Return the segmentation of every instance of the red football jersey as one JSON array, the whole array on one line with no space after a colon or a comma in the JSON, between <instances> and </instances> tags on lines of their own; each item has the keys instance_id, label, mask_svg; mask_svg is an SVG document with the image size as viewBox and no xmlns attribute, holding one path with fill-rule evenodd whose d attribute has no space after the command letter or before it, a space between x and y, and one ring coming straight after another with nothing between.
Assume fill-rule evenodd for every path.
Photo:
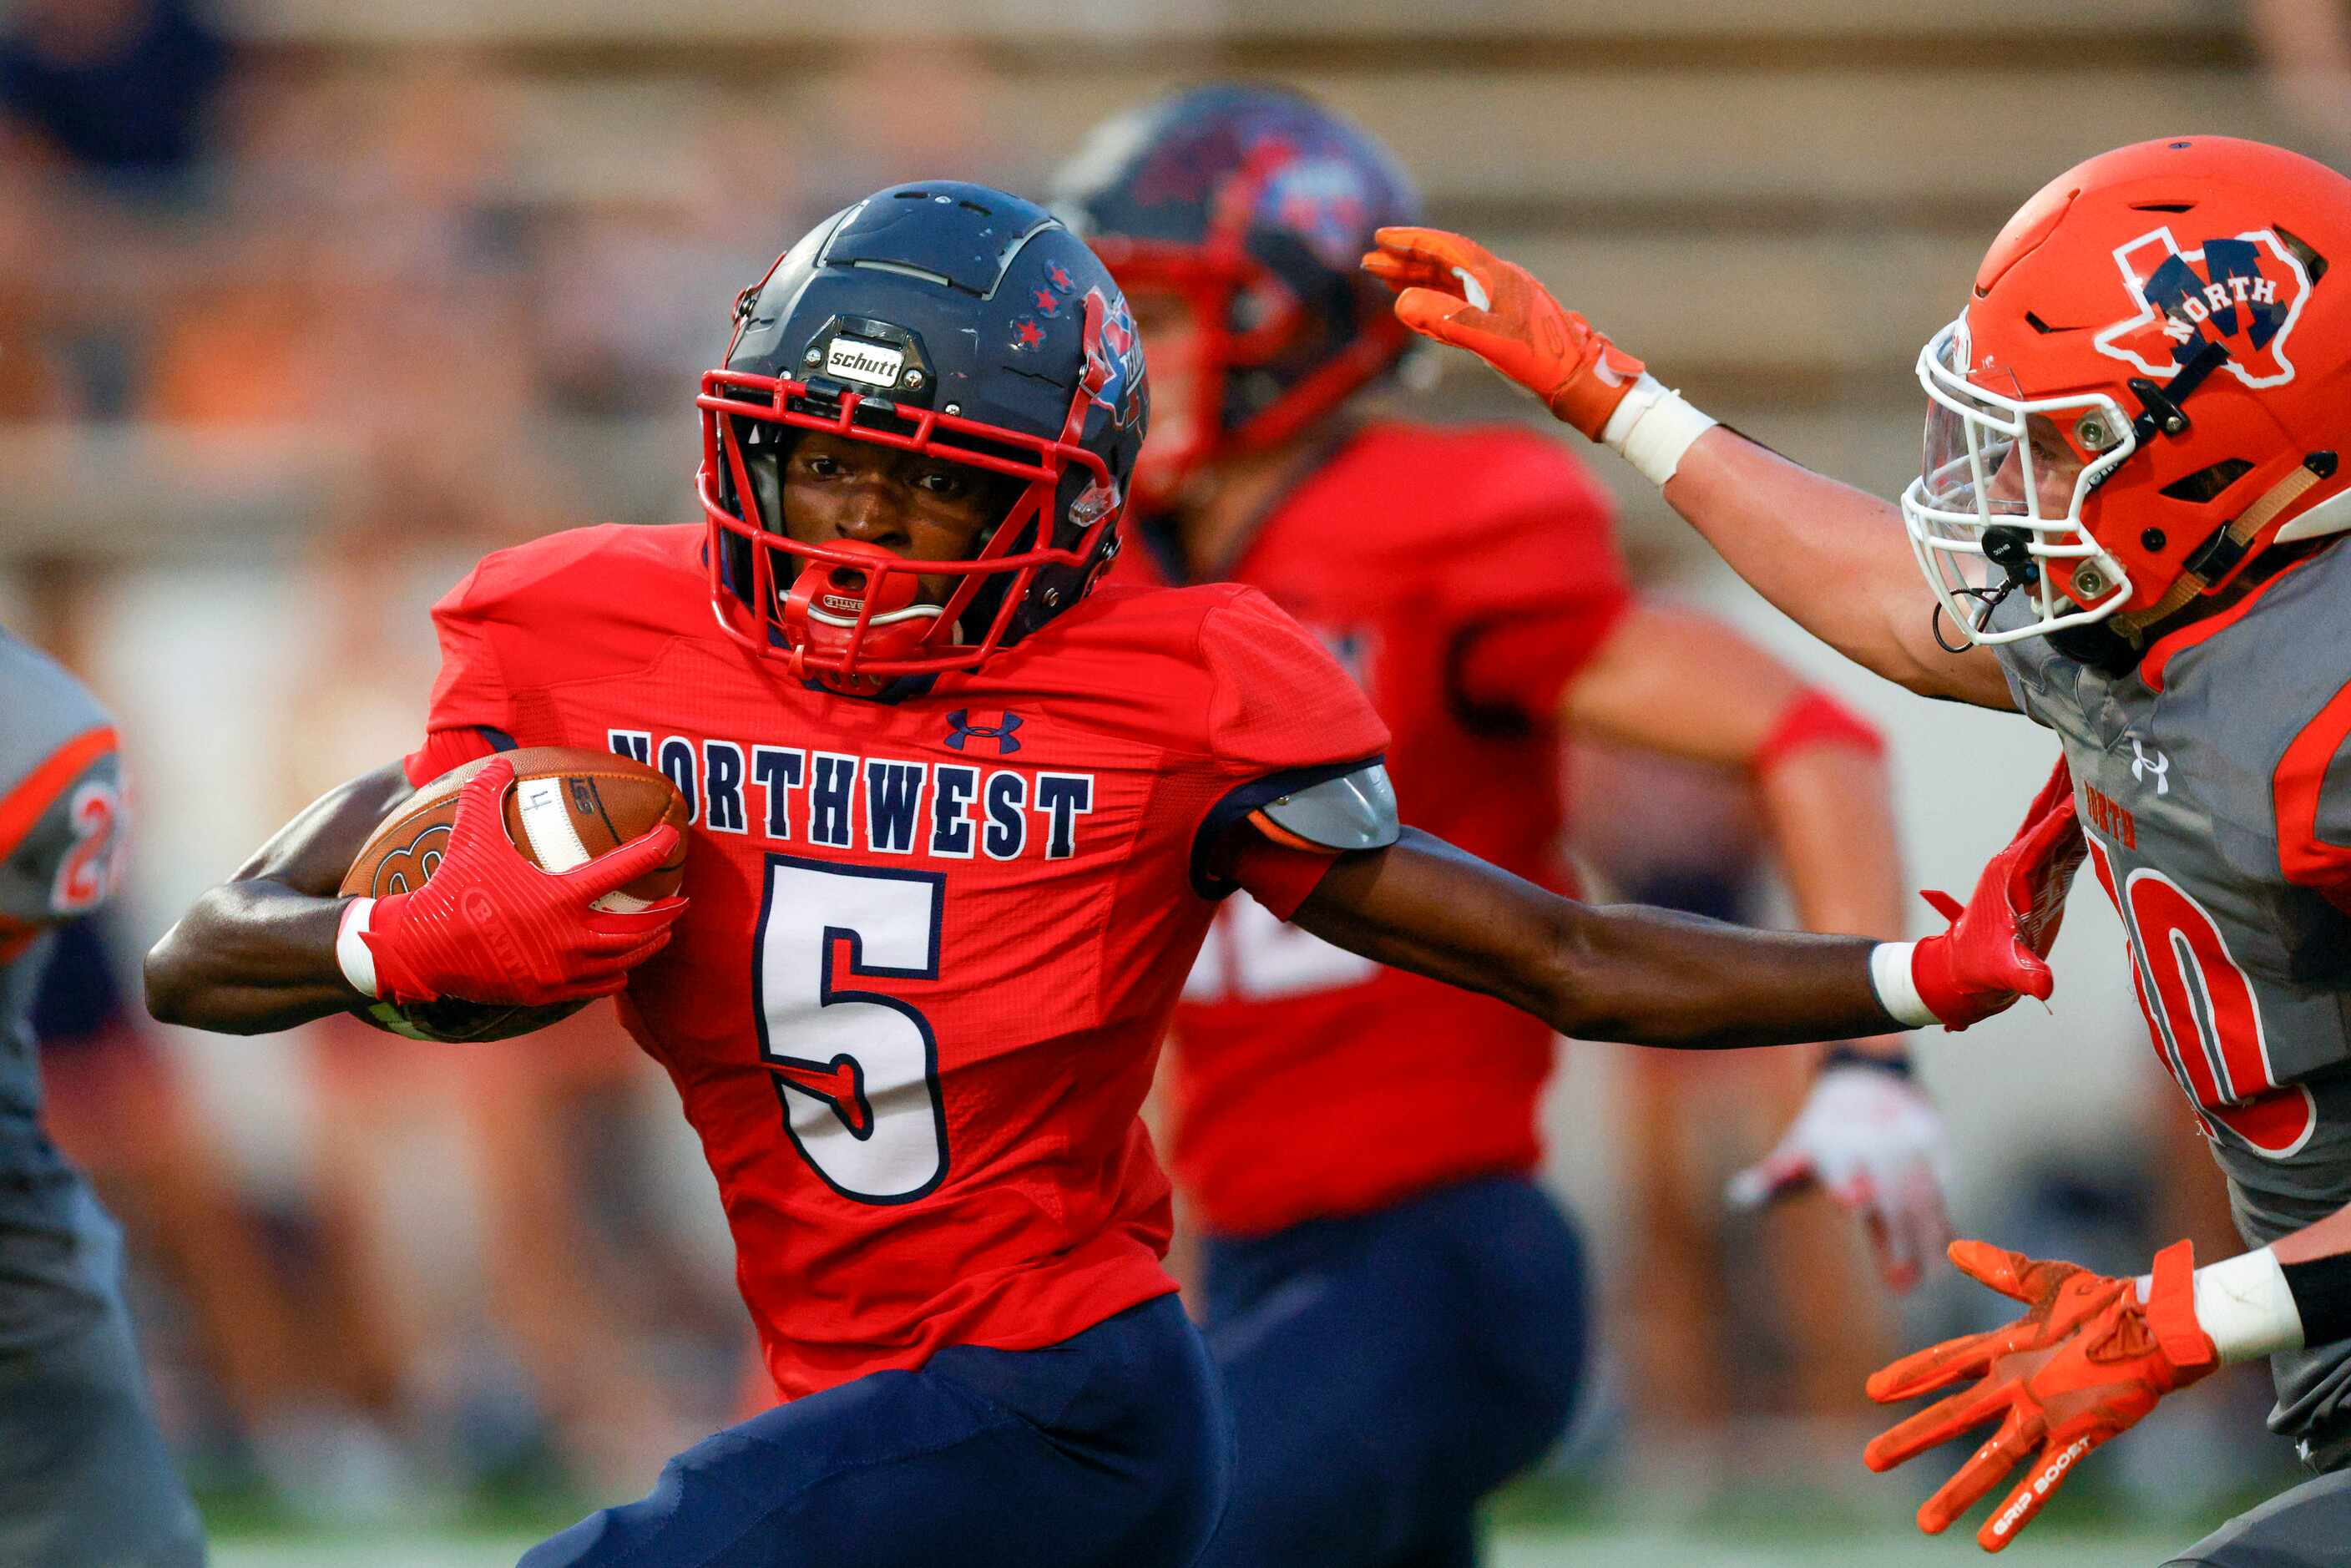
<instances>
[{"instance_id":1,"label":"red football jersey","mask_svg":"<svg viewBox=\"0 0 2351 1568\"><path fill-rule=\"evenodd\" d=\"M1170 1010L1217 904L1202 850L1272 790L1267 776L1340 770L1384 749L1387 732L1322 646L1254 591L1106 589L977 673L951 674L904 701L862 700L816 690L723 635L707 600L700 529L606 527L556 536L489 557L434 610L444 655L424 745L407 765L419 782L505 741L612 748L663 768L694 804L684 913L670 946L633 974L622 1015L674 1081L719 1185L768 1366L787 1397L886 1368L914 1367L951 1343L1027 1349L1054 1343L1173 1286L1159 1264L1169 1229L1168 1187L1137 1117Z\"/></svg>"},{"instance_id":2,"label":"red football jersey","mask_svg":"<svg viewBox=\"0 0 2351 1568\"><path fill-rule=\"evenodd\" d=\"M1561 887L1562 750L1555 716L1562 691L1631 601L1605 495L1559 444L1515 428L1447 429L1384 423L1360 431L1257 524L1222 575L1261 590L1325 641L1395 733L1386 756L1404 820L1528 879ZM1546 1026L1505 1004L1374 964L1322 942L1241 897L1221 910L1179 1007L1171 1071L1175 1172L1208 1228L1243 1234L1372 1208L1451 1178L1531 1168L1539 1157L1535 1107L1554 1054ZM1133 548L1121 559L1156 578L1159 550Z\"/></svg>"}]
</instances>

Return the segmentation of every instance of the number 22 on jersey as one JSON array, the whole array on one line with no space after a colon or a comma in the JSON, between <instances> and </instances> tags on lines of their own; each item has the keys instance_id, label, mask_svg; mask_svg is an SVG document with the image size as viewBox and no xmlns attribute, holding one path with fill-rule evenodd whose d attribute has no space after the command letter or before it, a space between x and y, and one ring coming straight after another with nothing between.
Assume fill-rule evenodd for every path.
<instances>
[{"instance_id":1,"label":"number 22 on jersey","mask_svg":"<svg viewBox=\"0 0 2351 1568\"><path fill-rule=\"evenodd\" d=\"M935 1189L948 1167L946 1121L940 1091L937 1041L928 1019L914 1005L879 992L836 985L836 981L938 978L946 873L852 866L770 853L755 945L754 997L761 1057L777 1086L786 1131L816 1174L842 1197L873 1205L911 1202Z\"/></svg>"}]
</instances>

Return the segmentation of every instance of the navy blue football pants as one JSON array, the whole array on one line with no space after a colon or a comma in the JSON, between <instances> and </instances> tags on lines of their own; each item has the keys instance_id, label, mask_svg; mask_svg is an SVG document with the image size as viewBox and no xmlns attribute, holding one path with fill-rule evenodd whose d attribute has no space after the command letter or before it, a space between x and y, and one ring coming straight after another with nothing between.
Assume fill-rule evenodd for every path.
<instances>
[{"instance_id":1,"label":"navy blue football pants","mask_svg":"<svg viewBox=\"0 0 2351 1568\"><path fill-rule=\"evenodd\" d=\"M1259 1239L1211 1239L1207 1249L1206 1318L1210 1352L1225 1379L1239 1453L1232 1499L1203 1568L1294 1568L1313 1563L1354 1568L1465 1568L1478 1558L1474 1512L1479 1500L1542 1456L1567 1426L1585 1365L1588 1312L1582 1244L1569 1221L1531 1182L1501 1176L1453 1185L1364 1216L1311 1221Z\"/></svg>"},{"instance_id":2,"label":"navy blue football pants","mask_svg":"<svg viewBox=\"0 0 2351 1568\"><path fill-rule=\"evenodd\" d=\"M646 1499L593 1515L526 1553L520 1568L897 1568L952 1564L978 1568L1186 1568L1196 1560L1228 1496L1232 1461L1230 1425L1202 1341L1172 1293L1128 1310L1063 1343L1033 1352L949 1347L916 1371L883 1371L784 1405L710 1437L671 1461Z\"/></svg>"}]
</instances>

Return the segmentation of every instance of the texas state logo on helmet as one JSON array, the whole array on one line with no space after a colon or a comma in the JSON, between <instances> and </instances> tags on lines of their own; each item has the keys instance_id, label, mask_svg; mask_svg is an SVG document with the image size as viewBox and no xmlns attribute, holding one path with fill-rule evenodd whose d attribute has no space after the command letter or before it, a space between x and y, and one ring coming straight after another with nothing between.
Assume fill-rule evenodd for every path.
<instances>
[{"instance_id":1,"label":"texas state logo on helmet","mask_svg":"<svg viewBox=\"0 0 2351 1568\"><path fill-rule=\"evenodd\" d=\"M2114 257L2137 307L2132 316L2100 331L2093 340L2099 349L2135 366L2145 375L2168 381L2214 342L2228 350L2221 370L2252 389L2283 384L2295 373L2286 355L2287 342L2312 285L2301 259L2271 230L2207 239L2196 249L2184 251L2169 227L2163 225L2116 248Z\"/></svg>"},{"instance_id":2,"label":"texas state logo on helmet","mask_svg":"<svg viewBox=\"0 0 2351 1568\"><path fill-rule=\"evenodd\" d=\"M1191 304L1201 342L1181 435L1147 447L1136 488L1144 502L1165 498L1196 464L1219 452L1258 449L1286 438L1395 364L1409 340L1389 310L1385 293L1359 272L1357 261L1377 226L1417 221L1418 197L1387 151L1362 129L1290 89L1228 83L1191 89L1099 125L1056 180L1055 206L1100 254L1129 293L1169 291Z\"/></svg>"},{"instance_id":3,"label":"texas state logo on helmet","mask_svg":"<svg viewBox=\"0 0 2351 1568\"><path fill-rule=\"evenodd\" d=\"M1930 402L1925 465L1902 504L1920 567L1958 626L1980 643L2085 630L2124 653L2200 594L2222 591L2267 549L2351 528L2341 454L2351 438L2351 272L2333 270L2351 256L2351 179L2286 150L2225 137L2179 137L2136 144L2090 159L2044 187L2011 218L1983 260L1964 313L1927 345L1917 369Z\"/></svg>"},{"instance_id":4,"label":"texas state logo on helmet","mask_svg":"<svg viewBox=\"0 0 2351 1568\"><path fill-rule=\"evenodd\" d=\"M736 301L735 330L721 368L705 374L699 397L704 450L696 485L707 522L712 601L729 636L833 690L871 695L901 680L976 666L1079 601L1117 548L1116 522L1148 422L1148 391L1141 344L1123 294L1099 259L1043 208L997 190L956 182L923 182L883 189L819 224ZM786 536L780 474L791 444L805 432L820 432L939 458L1025 483L968 561L916 561L862 542L804 544ZM925 581L950 583L942 601Z\"/></svg>"},{"instance_id":5,"label":"texas state logo on helmet","mask_svg":"<svg viewBox=\"0 0 2351 1568\"><path fill-rule=\"evenodd\" d=\"M1111 413L1114 423L1123 428L1137 425L1143 417L1144 374L1140 337L1125 300L1114 291L1106 301L1099 289L1090 290L1086 303L1090 319L1099 319L1099 327L1088 332L1083 343L1087 358L1086 387L1092 402Z\"/></svg>"}]
</instances>

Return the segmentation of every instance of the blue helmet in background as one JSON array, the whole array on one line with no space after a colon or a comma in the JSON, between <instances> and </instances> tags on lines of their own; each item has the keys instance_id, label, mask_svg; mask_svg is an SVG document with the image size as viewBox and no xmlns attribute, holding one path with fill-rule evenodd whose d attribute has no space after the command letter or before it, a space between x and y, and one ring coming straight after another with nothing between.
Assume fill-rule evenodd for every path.
<instances>
[{"instance_id":1,"label":"blue helmet in background","mask_svg":"<svg viewBox=\"0 0 2351 1568\"><path fill-rule=\"evenodd\" d=\"M1154 443L1137 483L1144 505L1165 503L1201 460L1274 445L1309 424L1397 362L1410 338L1393 315L1387 291L1358 269L1377 227L1419 222L1419 195L1388 151L1364 128L1287 88L1220 83L1189 89L1102 123L1055 179L1054 207L1083 236L1129 293L1174 292L1188 301L1200 336L1187 439Z\"/></svg>"},{"instance_id":2,"label":"blue helmet in background","mask_svg":"<svg viewBox=\"0 0 2351 1568\"><path fill-rule=\"evenodd\" d=\"M974 667L1081 600L1116 549L1116 521L1144 437L1148 408L1142 350L1123 297L1101 261L1045 209L987 186L928 181L883 189L816 225L736 301L736 329L722 366L702 377L703 458L696 483L708 527L713 599L722 625L737 640L842 690L872 691L890 679ZM966 562L919 561L858 541L803 544L784 535L781 464L799 433L817 430L965 465L1021 483L1008 509ZM919 589L924 576L951 580L945 603L925 602Z\"/></svg>"}]
</instances>

